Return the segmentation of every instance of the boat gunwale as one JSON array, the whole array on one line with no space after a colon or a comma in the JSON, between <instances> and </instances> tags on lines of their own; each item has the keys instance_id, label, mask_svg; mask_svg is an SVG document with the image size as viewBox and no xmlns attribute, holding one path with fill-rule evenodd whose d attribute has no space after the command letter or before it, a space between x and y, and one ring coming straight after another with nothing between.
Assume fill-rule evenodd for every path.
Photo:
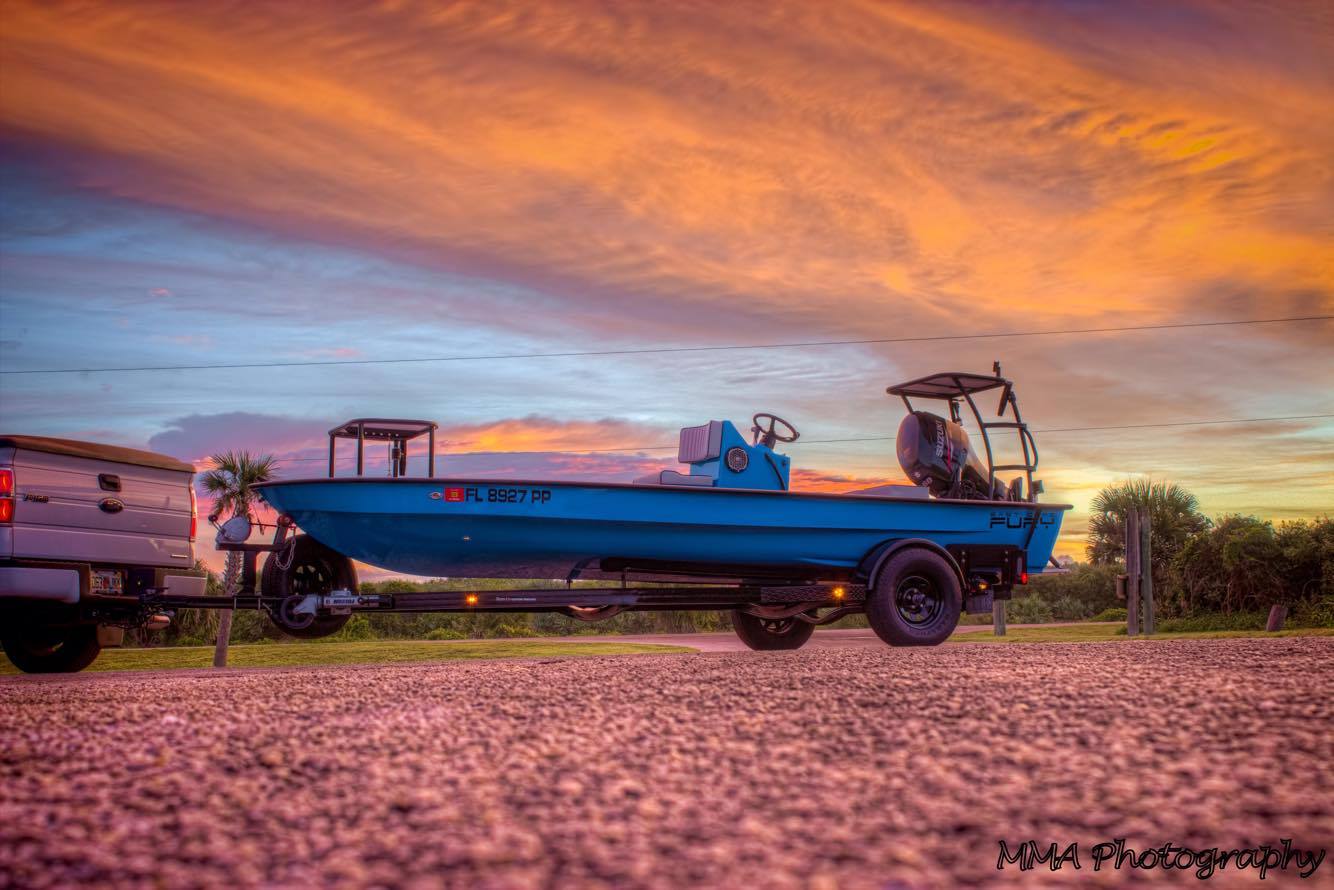
<instances>
[{"instance_id":1,"label":"boat gunwale","mask_svg":"<svg viewBox=\"0 0 1334 890\"><path fill-rule=\"evenodd\" d=\"M1024 501L1005 501L884 496L849 492L814 492L783 490L728 488L709 486L674 486L620 482L577 481L573 480L487 479L433 477L402 477L380 478L360 476L273 480L251 486L257 490L305 484L385 484L428 483L442 485L498 485L505 486L603 488L679 493L755 495L835 499L852 498L869 501L881 501L919 505L927 504L987 506L998 509L1025 509L1037 512L1075 509L1071 504L1040 503Z\"/></svg>"}]
</instances>

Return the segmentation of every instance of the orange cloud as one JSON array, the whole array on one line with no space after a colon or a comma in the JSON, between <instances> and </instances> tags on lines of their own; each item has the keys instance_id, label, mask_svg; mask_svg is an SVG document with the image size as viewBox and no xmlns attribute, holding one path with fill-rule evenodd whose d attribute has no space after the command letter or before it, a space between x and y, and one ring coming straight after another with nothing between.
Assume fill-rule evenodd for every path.
<instances>
[{"instance_id":1,"label":"orange cloud","mask_svg":"<svg viewBox=\"0 0 1334 890\"><path fill-rule=\"evenodd\" d=\"M1094 64L1054 39L977 8L850 3L836 12L794 3L763 17L722 5L684 16L666 6L623 9L492 4L439 10L402 5L369 7L344 17L310 16L296 7L253 7L245 17L212 7L9 5L0 122L11 131L111 160L78 168L83 183L122 195L483 272L504 268L583 308L635 301L631 314L603 316L604 324L679 323L681 312L742 311L755 334L780 320L843 331L892 304L904 318L937 323L962 304L980 319L1096 317L1115 310L1170 317L1181 305L1181 274L1320 290L1322 306L1334 306L1327 226L1314 225L1330 202L1328 84L1270 77L1263 90L1229 87L1246 76L1246 57L1192 68L1190 40L1173 45L1181 61L1148 82L1134 74L1158 54L1122 43L1118 65ZM1271 22L1275 38L1301 52L1314 38Z\"/></svg>"},{"instance_id":2,"label":"orange cloud","mask_svg":"<svg viewBox=\"0 0 1334 890\"><path fill-rule=\"evenodd\" d=\"M619 419L608 419L585 421L563 421L534 415L521 418L512 418L480 424L450 425L436 432L444 452L600 451L623 450L627 451L673 449L675 436L660 429L635 424Z\"/></svg>"}]
</instances>

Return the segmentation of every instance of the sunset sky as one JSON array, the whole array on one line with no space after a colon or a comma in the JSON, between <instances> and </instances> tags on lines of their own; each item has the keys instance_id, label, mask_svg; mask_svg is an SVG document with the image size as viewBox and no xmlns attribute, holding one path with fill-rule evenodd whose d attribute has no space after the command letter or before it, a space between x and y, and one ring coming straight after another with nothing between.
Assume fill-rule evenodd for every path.
<instances>
[{"instance_id":1,"label":"sunset sky","mask_svg":"<svg viewBox=\"0 0 1334 890\"><path fill-rule=\"evenodd\" d=\"M1334 314L1334 7L1322 3L1129 2L1045 4L715 3L237 4L0 2L0 370L138 367L626 350L1171 324ZM1141 473L1186 484L1211 515L1240 511L1278 520L1327 512L1334 503L1334 419L1140 429L1087 428L1334 413L1334 322L1322 321L1129 333L426 363L0 376L0 428L145 447L198 462L227 447L274 452L286 476L317 473L326 429L351 416L399 415L440 421L444 471L625 479L672 461L677 427L773 410L814 440L893 436L903 410L883 392L889 383L942 369L987 371L1000 358L1031 424L1038 432L1048 499L1075 503L1058 551L1082 557L1088 501L1100 486ZM798 487L844 489L901 478L890 441L793 444Z\"/></svg>"}]
</instances>

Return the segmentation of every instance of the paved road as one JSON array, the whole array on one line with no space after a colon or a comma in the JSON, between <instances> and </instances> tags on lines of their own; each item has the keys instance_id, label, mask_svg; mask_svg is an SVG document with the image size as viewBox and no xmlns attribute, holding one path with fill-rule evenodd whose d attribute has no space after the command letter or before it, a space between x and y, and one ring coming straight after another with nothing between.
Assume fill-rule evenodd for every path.
<instances>
[{"instance_id":1,"label":"paved road","mask_svg":"<svg viewBox=\"0 0 1334 890\"><path fill-rule=\"evenodd\" d=\"M214 672L205 671L7 678L0 686L0 886L239 886L900 888L1031 884L1034 874L995 870L999 839L1084 844L1083 871L1063 870L1054 879L1074 886L1092 878L1089 845L1116 836L1144 846L1243 847L1290 838L1303 847L1334 847L1334 640L1284 639L906 649L866 648ZM1152 873L1198 887L1192 872ZM1132 873L1102 871L1105 884L1130 881ZM1334 864L1325 862L1310 887L1329 880ZM1203 886L1237 885L1231 872Z\"/></svg>"}]
</instances>

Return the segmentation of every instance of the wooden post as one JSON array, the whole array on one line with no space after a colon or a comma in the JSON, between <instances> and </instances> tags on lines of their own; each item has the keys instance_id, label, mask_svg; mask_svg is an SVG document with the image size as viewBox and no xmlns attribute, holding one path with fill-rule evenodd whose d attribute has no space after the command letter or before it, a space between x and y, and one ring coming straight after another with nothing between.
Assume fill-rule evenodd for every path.
<instances>
[{"instance_id":1,"label":"wooden post","mask_svg":"<svg viewBox=\"0 0 1334 890\"><path fill-rule=\"evenodd\" d=\"M213 661L213 668L227 668L228 651L231 629L233 621L233 612L230 608L220 612L218 632L215 642L215 649Z\"/></svg>"},{"instance_id":2,"label":"wooden post","mask_svg":"<svg viewBox=\"0 0 1334 890\"><path fill-rule=\"evenodd\" d=\"M1152 573L1151 528L1151 516L1148 508L1142 508L1140 523L1140 542L1141 594L1143 602L1142 616L1143 632L1147 635L1155 634L1156 622Z\"/></svg>"},{"instance_id":3,"label":"wooden post","mask_svg":"<svg viewBox=\"0 0 1334 890\"><path fill-rule=\"evenodd\" d=\"M1271 632L1282 631L1288 611L1288 605L1273 604L1268 617L1266 631Z\"/></svg>"},{"instance_id":4,"label":"wooden post","mask_svg":"<svg viewBox=\"0 0 1334 890\"><path fill-rule=\"evenodd\" d=\"M1139 565L1139 517L1137 509L1129 509L1126 514L1125 539L1126 582L1127 610L1127 634L1132 637L1139 635L1139 611L1140 599L1139 582L1140 578Z\"/></svg>"},{"instance_id":5,"label":"wooden post","mask_svg":"<svg viewBox=\"0 0 1334 890\"><path fill-rule=\"evenodd\" d=\"M1005 610L1006 600L993 599L993 630L995 636L1006 636L1006 614Z\"/></svg>"}]
</instances>

